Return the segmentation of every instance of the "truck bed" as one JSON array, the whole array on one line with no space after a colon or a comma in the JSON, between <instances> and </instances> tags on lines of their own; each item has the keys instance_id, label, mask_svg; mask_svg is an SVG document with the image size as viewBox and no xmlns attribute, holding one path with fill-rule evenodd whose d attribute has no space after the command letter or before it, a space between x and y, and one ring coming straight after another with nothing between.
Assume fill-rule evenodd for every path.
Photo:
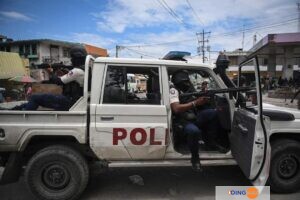
<instances>
[{"instance_id":1,"label":"truck bed","mask_svg":"<svg viewBox=\"0 0 300 200\"><path fill-rule=\"evenodd\" d=\"M86 143L86 128L87 118L86 111L8 111L4 110L0 112L0 131L4 132L5 136L0 138L0 151L11 151L22 150L30 140L30 139L36 135L43 136L41 135L54 136L65 135L69 136L73 136L77 139L79 143Z\"/></svg>"}]
</instances>

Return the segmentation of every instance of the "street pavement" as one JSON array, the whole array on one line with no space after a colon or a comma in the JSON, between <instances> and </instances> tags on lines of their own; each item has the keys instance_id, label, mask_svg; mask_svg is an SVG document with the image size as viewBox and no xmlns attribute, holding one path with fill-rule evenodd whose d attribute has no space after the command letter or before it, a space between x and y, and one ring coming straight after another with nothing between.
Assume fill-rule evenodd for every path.
<instances>
[{"instance_id":1,"label":"street pavement","mask_svg":"<svg viewBox=\"0 0 300 200\"><path fill-rule=\"evenodd\" d=\"M291 101L290 103L291 99L285 99L275 98L271 98L267 97L266 93L264 96L263 94L263 102L282 107L292 108L297 109L297 103L298 101L299 100L295 99L292 104Z\"/></svg>"},{"instance_id":2,"label":"street pavement","mask_svg":"<svg viewBox=\"0 0 300 200\"><path fill-rule=\"evenodd\" d=\"M235 186L239 185L243 186L250 185L248 181L244 176L238 166L219 166L217 167L205 167L204 172L200 173L193 172L190 167L158 168L114 168L104 172L98 173L95 170L91 176L91 180L87 188L81 198L83 200L104 200L108 199L123 200L138 199L167 200L171 199L198 200L215 200L215 186ZM33 200L34 198L27 189L27 188L22 177L18 183L2 186L0 188L0 200ZM271 194L271 200L300 200L300 191L292 194ZM134 175L138 175L143 179L134 183L128 178Z\"/></svg>"}]
</instances>

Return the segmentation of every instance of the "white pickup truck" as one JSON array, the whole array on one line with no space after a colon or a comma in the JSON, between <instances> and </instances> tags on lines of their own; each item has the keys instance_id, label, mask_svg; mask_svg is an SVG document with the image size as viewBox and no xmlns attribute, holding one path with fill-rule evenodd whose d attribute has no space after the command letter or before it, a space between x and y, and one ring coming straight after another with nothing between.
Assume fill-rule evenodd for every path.
<instances>
[{"instance_id":1,"label":"white pickup truck","mask_svg":"<svg viewBox=\"0 0 300 200\"><path fill-rule=\"evenodd\" d=\"M225 139L220 141L223 145L228 147L228 153L221 153L212 148L201 149L200 155L201 163L205 166L228 165L239 165L243 173L255 185L262 185L269 184L274 192L292 192L298 190L300 185L300 111L272 106L263 104L260 82L259 68L256 57L243 63L240 67L240 74L246 77L246 82L238 81L239 85L247 86L251 84L251 91L239 90L226 76L225 71L228 64L226 60L219 59L214 70L210 65L187 61L108 58L100 58L94 59L89 55L86 61L84 95L69 111L22 111L0 110L0 166L5 167L1 179L2 184L13 182L18 180L21 170L25 169L25 179L29 189L38 199L77 199L86 187L89 180L89 168L90 164L97 161L102 163L104 167L147 167L190 166L190 154L187 148L186 140L181 136L182 127L171 113L169 101L170 77L173 72L179 69L185 69L189 72L191 80L197 90L204 79L208 83L209 87L208 93L212 96L212 105L218 112L218 116L222 126L220 130ZM128 89L128 74L134 74L146 78L145 93L134 93Z\"/></svg>"}]
</instances>

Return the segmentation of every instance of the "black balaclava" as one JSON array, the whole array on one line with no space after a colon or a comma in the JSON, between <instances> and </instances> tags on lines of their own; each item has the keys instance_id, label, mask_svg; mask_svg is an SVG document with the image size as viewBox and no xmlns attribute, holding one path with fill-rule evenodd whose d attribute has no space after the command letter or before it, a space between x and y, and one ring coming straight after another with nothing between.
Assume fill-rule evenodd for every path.
<instances>
[{"instance_id":1,"label":"black balaclava","mask_svg":"<svg viewBox=\"0 0 300 200\"><path fill-rule=\"evenodd\" d=\"M175 87L181 91L185 93L189 92L193 92L191 90L193 89L190 89L194 87L193 86L190 81L183 81L177 84L175 84Z\"/></svg>"},{"instance_id":2,"label":"black balaclava","mask_svg":"<svg viewBox=\"0 0 300 200\"><path fill-rule=\"evenodd\" d=\"M80 46L76 46L72 48L71 48L70 52L71 60L73 67L76 67L84 70L85 61L87 54L87 52L84 47Z\"/></svg>"}]
</instances>

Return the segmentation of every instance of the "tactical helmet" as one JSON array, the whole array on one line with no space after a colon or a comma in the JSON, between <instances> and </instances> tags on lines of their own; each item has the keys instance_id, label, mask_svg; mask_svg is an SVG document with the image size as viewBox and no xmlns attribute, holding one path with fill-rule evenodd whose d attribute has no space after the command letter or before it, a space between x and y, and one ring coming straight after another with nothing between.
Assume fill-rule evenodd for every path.
<instances>
[{"instance_id":1,"label":"tactical helmet","mask_svg":"<svg viewBox=\"0 0 300 200\"><path fill-rule=\"evenodd\" d=\"M70 51L71 61L73 66L81 69L84 70L85 61L87 54L86 50L84 49L85 48L80 46L76 46L70 49Z\"/></svg>"},{"instance_id":2,"label":"tactical helmet","mask_svg":"<svg viewBox=\"0 0 300 200\"><path fill-rule=\"evenodd\" d=\"M80 58L85 57L87 56L87 52L84 47L81 47L77 46L70 49L70 54L71 58Z\"/></svg>"},{"instance_id":3,"label":"tactical helmet","mask_svg":"<svg viewBox=\"0 0 300 200\"><path fill-rule=\"evenodd\" d=\"M216 63L216 66L222 68L226 69L227 68L228 68L230 61L228 57L228 56L221 52L220 51L220 55L219 53Z\"/></svg>"},{"instance_id":4,"label":"tactical helmet","mask_svg":"<svg viewBox=\"0 0 300 200\"><path fill-rule=\"evenodd\" d=\"M171 81L172 81L174 85L180 84L182 82L186 81L190 81L188 72L184 70L180 70L178 71L177 71L172 74L172 78Z\"/></svg>"}]
</instances>

